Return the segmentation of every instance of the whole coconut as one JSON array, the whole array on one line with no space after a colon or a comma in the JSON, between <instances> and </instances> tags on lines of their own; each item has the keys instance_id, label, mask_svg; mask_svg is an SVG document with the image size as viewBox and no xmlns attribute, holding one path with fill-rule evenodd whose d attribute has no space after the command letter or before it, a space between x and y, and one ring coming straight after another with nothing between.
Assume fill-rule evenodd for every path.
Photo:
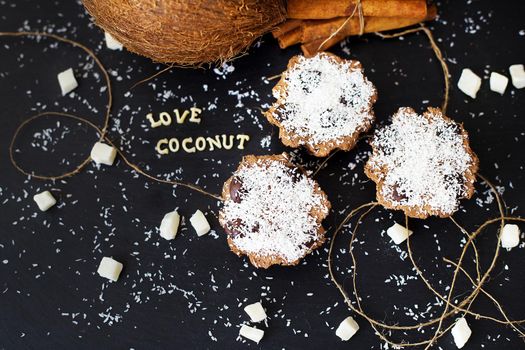
<instances>
[{"instance_id":1,"label":"whole coconut","mask_svg":"<svg viewBox=\"0 0 525 350\"><path fill-rule=\"evenodd\" d=\"M246 50L253 41L270 30L277 24L285 20L285 8L283 0L172 0L84 0L84 4L88 11L94 18L96 23L123 44L128 50L160 62L184 65L195 65L220 62L233 58Z\"/></svg>"}]
</instances>

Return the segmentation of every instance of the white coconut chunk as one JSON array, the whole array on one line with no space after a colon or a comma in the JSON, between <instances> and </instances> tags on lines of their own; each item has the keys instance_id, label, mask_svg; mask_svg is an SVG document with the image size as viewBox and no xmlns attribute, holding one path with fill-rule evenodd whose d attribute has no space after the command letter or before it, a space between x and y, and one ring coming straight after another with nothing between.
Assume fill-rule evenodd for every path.
<instances>
[{"instance_id":1,"label":"white coconut chunk","mask_svg":"<svg viewBox=\"0 0 525 350\"><path fill-rule=\"evenodd\" d=\"M160 229L159 227L160 232L160 236L167 240L171 240L174 239L177 233L180 221L180 216L176 210L169 213L165 214L161 222Z\"/></svg>"},{"instance_id":2,"label":"white coconut chunk","mask_svg":"<svg viewBox=\"0 0 525 350\"><path fill-rule=\"evenodd\" d=\"M49 191L44 191L40 193L33 196L33 198L37 205L41 211L46 211L50 208L56 204L56 200L53 196Z\"/></svg>"},{"instance_id":3,"label":"white coconut chunk","mask_svg":"<svg viewBox=\"0 0 525 350\"><path fill-rule=\"evenodd\" d=\"M408 230L403 226L397 223L394 223L391 227L387 229L387 234L393 241L396 245L398 245L405 241L408 237L409 236L413 234L413 230Z\"/></svg>"},{"instance_id":4,"label":"white coconut chunk","mask_svg":"<svg viewBox=\"0 0 525 350\"><path fill-rule=\"evenodd\" d=\"M61 90L63 96L67 95L69 93L79 86L75 78L72 68L70 68L58 74L57 76Z\"/></svg>"},{"instance_id":5,"label":"white coconut chunk","mask_svg":"<svg viewBox=\"0 0 525 350\"><path fill-rule=\"evenodd\" d=\"M512 224L505 224L501 231L501 246L508 249L513 248L519 245L520 241L520 231L518 225Z\"/></svg>"},{"instance_id":6,"label":"white coconut chunk","mask_svg":"<svg viewBox=\"0 0 525 350\"><path fill-rule=\"evenodd\" d=\"M460 349L466 344L472 333L472 332L465 318L461 318L456 321L456 322L451 331L455 343L458 349L459 348Z\"/></svg>"},{"instance_id":7,"label":"white coconut chunk","mask_svg":"<svg viewBox=\"0 0 525 350\"><path fill-rule=\"evenodd\" d=\"M467 95L475 99L476 95L480 88L482 83L481 78L477 75L471 70L465 67L462 72L462 73L457 85L460 90Z\"/></svg>"},{"instance_id":8,"label":"white coconut chunk","mask_svg":"<svg viewBox=\"0 0 525 350\"><path fill-rule=\"evenodd\" d=\"M256 328L245 325L242 325L240 329L240 330L239 334L243 337L253 341L257 343L259 343L261 339L262 339L264 335L264 331Z\"/></svg>"},{"instance_id":9,"label":"white coconut chunk","mask_svg":"<svg viewBox=\"0 0 525 350\"><path fill-rule=\"evenodd\" d=\"M359 330L359 326L355 320L350 316L348 317L342 321L336 330L336 335L343 341L347 341Z\"/></svg>"},{"instance_id":10,"label":"white coconut chunk","mask_svg":"<svg viewBox=\"0 0 525 350\"><path fill-rule=\"evenodd\" d=\"M124 45L117 40L110 34L106 32L105 33L105 40L107 48L111 50L122 50L123 46Z\"/></svg>"},{"instance_id":11,"label":"white coconut chunk","mask_svg":"<svg viewBox=\"0 0 525 350\"><path fill-rule=\"evenodd\" d=\"M201 236L207 234L210 230L211 229L209 224L204 214L199 210L197 210L192 216L190 219L191 224L195 230L198 236Z\"/></svg>"},{"instance_id":12,"label":"white coconut chunk","mask_svg":"<svg viewBox=\"0 0 525 350\"><path fill-rule=\"evenodd\" d=\"M508 84L509 79L505 76L501 74L495 72L491 72L490 78L489 83L490 81L490 89L495 92L499 93L503 95L505 91Z\"/></svg>"},{"instance_id":13,"label":"white coconut chunk","mask_svg":"<svg viewBox=\"0 0 525 350\"><path fill-rule=\"evenodd\" d=\"M256 303L251 304L244 307L244 311L247 313L250 318L252 322L260 322L266 319L267 316L263 307L261 303L260 302L256 302Z\"/></svg>"},{"instance_id":14,"label":"white coconut chunk","mask_svg":"<svg viewBox=\"0 0 525 350\"><path fill-rule=\"evenodd\" d=\"M123 264L109 257L103 257L98 268L97 272L100 276L108 279L115 282L117 281L121 272L123 268Z\"/></svg>"},{"instance_id":15,"label":"white coconut chunk","mask_svg":"<svg viewBox=\"0 0 525 350\"><path fill-rule=\"evenodd\" d=\"M521 64L510 65L509 70L512 80L512 84L513 84L515 88L520 89L525 87L525 71L524 66L525 65Z\"/></svg>"},{"instance_id":16,"label":"white coconut chunk","mask_svg":"<svg viewBox=\"0 0 525 350\"><path fill-rule=\"evenodd\" d=\"M110 145L100 142L96 142L91 151L90 155L93 161L94 161L98 164L112 165L116 157L117 153L116 148Z\"/></svg>"}]
</instances>

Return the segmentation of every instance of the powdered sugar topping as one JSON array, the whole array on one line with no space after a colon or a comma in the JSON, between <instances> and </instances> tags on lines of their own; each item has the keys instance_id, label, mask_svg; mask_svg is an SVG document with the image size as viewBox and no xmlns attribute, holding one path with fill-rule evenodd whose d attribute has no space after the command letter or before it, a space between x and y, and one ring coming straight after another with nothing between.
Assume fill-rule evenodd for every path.
<instances>
[{"instance_id":1,"label":"powdered sugar topping","mask_svg":"<svg viewBox=\"0 0 525 350\"><path fill-rule=\"evenodd\" d=\"M322 53L310 58L300 57L297 63L290 69L284 73L286 88L282 91L274 90L274 97L279 100L274 107L274 116L288 132L293 133L303 138L302 144L306 143L317 144L352 136L357 132L365 131L373 120L371 109L372 100L376 92L375 87L366 79L357 61L344 60L338 61L328 54Z\"/></svg>"},{"instance_id":2,"label":"powdered sugar topping","mask_svg":"<svg viewBox=\"0 0 525 350\"><path fill-rule=\"evenodd\" d=\"M473 164L478 161L469 154L466 144L466 138L459 125L452 121L444 119L442 113L437 109L430 109L424 115L420 115L410 108L400 108L392 119L392 124L381 129L376 132L372 141L374 151L368 162L367 166L379 176L379 183L378 190L383 197L395 206L405 206L410 207L421 213L431 210L433 214L441 213L447 215L453 213L458 207L460 198L467 195L467 175L472 176L471 171Z\"/></svg>"},{"instance_id":3,"label":"powdered sugar topping","mask_svg":"<svg viewBox=\"0 0 525 350\"><path fill-rule=\"evenodd\" d=\"M316 190L315 182L295 168L291 168L281 161L265 159L258 159L255 164L246 163L234 175L242 185L242 189L239 193L241 199L237 202L231 199L225 201L222 215L227 227L241 219L241 224L235 228L236 233L230 237L238 249L249 254L254 254L260 256L277 256L288 262L292 262L305 256L310 251L310 245L319 239L318 232L320 224L312 214L313 210L322 213L321 217L327 216L329 209L324 201L323 194Z\"/></svg>"}]
</instances>

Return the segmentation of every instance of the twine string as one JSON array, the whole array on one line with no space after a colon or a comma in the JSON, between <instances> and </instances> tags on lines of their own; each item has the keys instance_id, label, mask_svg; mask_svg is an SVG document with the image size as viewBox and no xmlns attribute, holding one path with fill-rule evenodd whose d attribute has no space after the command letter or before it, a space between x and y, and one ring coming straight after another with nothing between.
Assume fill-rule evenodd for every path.
<instances>
[{"instance_id":1,"label":"twine string","mask_svg":"<svg viewBox=\"0 0 525 350\"><path fill-rule=\"evenodd\" d=\"M358 261L353 251L353 244L356 238L359 226L365 217L380 204L376 202L365 203L354 209L347 215L335 229L329 248L327 263L331 280L339 291L348 307L357 314L363 317L372 326L379 338L393 346L403 347L425 346L429 349L438 338L444 335L453 327L454 323L443 328L444 320L458 313L467 314L501 324L510 326L523 336L523 332L518 326L525 322L525 320L514 321L510 319L498 300L483 288L496 264L499 255L501 240L499 236L492 261L488 269L482 275L479 259L479 253L474 241L483 230L494 223L499 223L501 229L506 221L514 221L525 222L523 218L506 216L504 204L502 199L494 185L487 179L481 175L479 176L495 195L498 205L499 217L487 220L479 226L476 230L469 234L459 223L457 225L461 232L467 235L467 241L462 250L458 262L453 264L455 266L451 286L447 298L443 297L430 283L416 263L410 243L410 237L407 238L407 249L411 263L426 287L435 295L445 302L445 307L440 316L425 322L409 325L387 324L370 316L363 308L356 281ZM335 275L333 264L333 251L337 237L347 223L361 212L352 231L349 246L349 253L352 259L353 268L352 275L352 293L355 298L356 307L353 305L350 297ZM476 273L479 274L476 282L469 274L468 278L475 288L457 305L451 302L458 274L466 272L462 266L466 252L471 245L474 251L476 267ZM398 331L416 331L422 328L437 325L432 337L420 341L412 342L403 341L399 342L394 341L381 330ZM488 297L505 319L501 319L471 311L471 306L480 293ZM408 217L405 216L405 226L408 230ZM456 223L455 219L451 219Z\"/></svg>"},{"instance_id":2,"label":"twine string","mask_svg":"<svg viewBox=\"0 0 525 350\"><path fill-rule=\"evenodd\" d=\"M357 0L357 4L354 7L352 12L342 24L323 41L319 46L317 50L318 51L322 51L323 46L329 41L337 35L348 23L354 16L358 12L360 31L359 36L363 35L364 31L364 18L361 0Z\"/></svg>"},{"instance_id":3,"label":"twine string","mask_svg":"<svg viewBox=\"0 0 525 350\"><path fill-rule=\"evenodd\" d=\"M174 65L173 63L166 66L166 67L151 75L137 82L130 87L129 90L131 90L138 86L143 84L159 76L175 67L175 63Z\"/></svg>"},{"instance_id":4,"label":"twine string","mask_svg":"<svg viewBox=\"0 0 525 350\"><path fill-rule=\"evenodd\" d=\"M449 94L450 86L449 75L450 77L448 66L439 47L436 42L434 38L431 30L421 23L419 27L409 29L399 32L391 34L386 34L378 32L374 33L378 36L385 39L395 38L407 35L416 32L423 31L426 35L431 45L431 47L442 68L444 81L444 98L441 109L445 115L448 106L449 100Z\"/></svg>"},{"instance_id":5,"label":"twine string","mask_svg":"<svg viewBox=\"0 0 525 350\"><path fill-rule=\"evenodd\" d=\"M513 329L514 329L523 337L525 337L525 333L516 325L520 324L525 323L525 320L516 320L512 321L504 310L502 306L498 300L483 288L480 288L480 291L490 299L494 303L498 310L503 316L507 322L503 322L500 320L495 318L485 317L488 319L495 322L500 323L507 324L511 325ZM468 272L461 266L459 266L460 271L469 279L473 286L477 285L476 281L472 278ZM454 266L458 266L458 264L444 256L443 261L450 264ZM481 318L480 315L473 313L476 318Z\"/></svg>"},{"instance_id":6,"label":"twine string","mask_svg":"<svg viewBox=\"0 0 525 350\"><path fill-rule=\"evenodd\" d=\"M448 106L449 100L450 81L449 80L449 68L435 39L431 30L422 23L421 22L419 27L412 28L400 31L395 33L387 34L381 32L377 32L374 34L384 39L397 38L409 34L423 31L428 39L434 54L442 67L444 82L444 99L441 108L445 115ZM348 18L318 46L318 51L322 51L325 44L337 35L348 23L358 12L359 17L360 32L359 35L363 35L364 31L365 22L362 10L361 0L358 0L358 4Z\"/></svg>"},{"instance_id":7,"label":"twine string","mask_svg":"<svg viewBox=\"0 0 525 350\"><path fill-rule=\"evenodd\" d=\"M376 202L365 203L352 210L337 227L331 240L327 260L330 277L341 294L349 308L367 320L382 340L394 346L418 346L425 345L429 349L438 338L450 330L453 324L443 328L444 321L449 317L459 312L513 327L520 335L525 336L524 332L517 326L525 320L511 321L500 302L483 288L495 266L499 256L501 240L499 234L491 264L482 275L478 250L475 244L475 239L487 227L495 223L500 223L500 233L506 221L514 221L525 222L524 218L505 215L504 203L494 185L480 174L481 179L490 187L490 191L494 193L498 205L499 217L485 221L476 230L469 234L454 218L449 219L468 237L457 262L444 258L444 261L454 266L450 289L446 298L435 290L416 263L410 243L410 238L407 238L407 248L410 260L418 275L429 290L446 303L440 316L428 321L412 325L387 324L371 317L364 310L359 295L356 278L357 272L357 259L353 251L353 244L357 236L359 225L372 210L380 204ZM41 180L57 180L72 176L80 172L91 160L89 156L82 161L72 170L58 175L46 176L24 169L17 161L14 154L17 137L25 127L39 118L50 117L71 119L89 126L99 134L99 140L114 146L124 163L136 172L149 179L156 182L185 187L218 200L223 200L220 196L209 192L195 185L175 180L163 179L149 173L129 160L125 153L107 136L112 100L111 83L106 69L91 50L78 42L54 34L39 32L0 32L0 36L20 37L25 36L47 37L80 48L93 59L103 74L107 88L107 104L102 128L100 128L89 120L72 114L61 112L42 112L30 117L18 126L9 144L9 153L11 164L21 173ZM357 306L353 305L347 292L337 280L333 266L333 251L337 236L347 223L361 212L352 232L349 247L349 251L353 264L352 278L353 294ZM393 38L422 30L430 40L432 47L442 66L445 79L445 95L442 109L445 114L448 103L449 89L448 68L430 30L423 25L419 27L388 35L377 33L380 37ZM436 328L431 338L416 342L394 342L380 330L415 330L437 324ZM470 307L480 293L488 297L503 316L504 320L470 311ZM451 302L458 276L461 271L475 288L457 306ZM476 267L476 281L462 266L467 251L471 245L474 252ZM362 8L359 0L358 5L351 16L355 15L356 10L362 18ZM331 157L328 157L314 173L315 176ZM408 230L408 217L405 215L405 226Z\"/></svg>"},{"instance_id":8,"label":"twine string","mask_svg":"<svg viewBox=\"0 0 525 350\"><path fill-rule=\"evenodd\" d=\"M460 255L459 260L453 274L452 280L444 310L441 316L440 316L437 328L433 336L426 347L426 350L430 348L438 337L443 323L446 317L447 312L450 305L458 274L467 250L469 246L473 241L480 231L476 231L472 235L468 235L468 239ZM501 239L499 234L492 262L490 266L474 290L472 294L476 293L473 299L477 296L477 294L492 270L495 266L499 254ZM505 223L504 218L505 214L503 204L498 191L493 184L481 175L479 175L482 180L487 184L488 184L491 190L496 196L498 207L500 214L500 233ZM478 260L476 263L479 264Z\"/></svg>"},{"instance_id":9,"label":"twine string","mask_svg":"<svg viewBox=\"0 0 525 350\"><path fill-rule=\"evenodd\" d=\"M13 37L47 37L80 48L90 56L96 63L104 77L108 99L102 128L100 128L92 122L85 118L69 113L48 111L39 113L28 118L17 127L12 137L9 147L9 153L10 161L16 170L25 175L42 180L49 180L53 181L62 179L76 175L84 169L92 160L89 155L71 170L57 175L46 175L38 174L33 171L27 170L20 165L16 159L15 154L16 140L23 129L36 120L44 117L65 118L71 119L82 123L89 126L99 134L99 141L104 141L114 147L124 163L138 173L153 181L183 187L197 192L213 198L222 202L222 197L216 194L207 191L196 185L176 180L169 180L160 178L149 173L136 164L130 161L124 152L107 136L107 132L109 125L113 98L110 79L107 70L92 50L80 43L76 41L53 34L42 32L0 32L0 36Z\"/></svg>"},{"instance_id":10,"label":"twine string","mask_svg":"<svg viewBox=\"0 0 525 350\"><path fill-rule=\"evenodd\" d=\"M92 58L100 70L104 78L107 91L107 98L106 109L104 115L103 125L101 129L100 140L102 140L106 133L109 126L111 109L113 101L112 91L112 87L108 72L104 66L93 51L84 45L76 41L57 35L51 33L41 32L19 31L21 32L0 32L0 37L45 37L77 47L81 49ZM59 176L45 177L34 176L40 179L58 180L67 176ZM18 127L17 131L23 127L37 117L33 116L24 122ZM89 158L87 158L79 165L81 168L83 163L87 164L89 162Z\"/></svg>"}]
</instances>

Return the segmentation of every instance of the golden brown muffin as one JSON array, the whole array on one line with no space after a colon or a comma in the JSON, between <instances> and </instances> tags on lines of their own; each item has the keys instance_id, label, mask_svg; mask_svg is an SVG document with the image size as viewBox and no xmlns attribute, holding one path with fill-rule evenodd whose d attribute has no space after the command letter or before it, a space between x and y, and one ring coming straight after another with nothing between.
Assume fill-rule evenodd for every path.
<instances>
[{"instance_id":1,"label":"golden brown muffin","mask_svg":"<svg viewBox=\"0 0 525 350\"><path fill-rule=\"evenodd\" d=\"M365 174L376 183L376 195L378 202L387 208L401 210L411 217L424 219L431 215L442 217L449 217L458 209L460 199L472 197L475 179L478 168L478 158L470 148L468 136L462 125L443 115L439 108L430 108L424 113L420 115L411 108L403 107L393 115L391 124L377 130L371 142L372 154L365 166Z\"/></svg>"},{"instance_id":2,"label":"golden brown muffin","mask_svg":"<svg viewBox=\"0 0 525 350\"><path fill-rule=\"evenodd\" d=\"M346 60L329 53L320 53L312 57L295 56L290 59L287 70L283 73L280 80L273 89L273 95L277 100L265 114L269 122L279 127L279 136L285 145L295 148L303 146L312 154L319 157L326 157L333 149L349 150L354 147L360 134L368 131L374 120L372 106L378 97L375 87L363 74L362 66L358 61Z\"/></svg>"},{"instance_id":3,"label":"golden brown muffin","mask_svg":"<svg viewBox=\"0 0 525 350\"><path fill-rule=\"evenodd\" d=\"M321 223L328 214L331 206L326 195L315 181L309 178L302 169L293 165L285 154L280 155L260 156L249 155L244 157L235 173L225 182L222 193L224 204L218 219L228 235L227 241L232 251L239 256L246 255L254 266L265 268L275 264L287 266L298 264L302 258L321 245L325 239L325 231Z\"/></svg>"}]
</instances>

